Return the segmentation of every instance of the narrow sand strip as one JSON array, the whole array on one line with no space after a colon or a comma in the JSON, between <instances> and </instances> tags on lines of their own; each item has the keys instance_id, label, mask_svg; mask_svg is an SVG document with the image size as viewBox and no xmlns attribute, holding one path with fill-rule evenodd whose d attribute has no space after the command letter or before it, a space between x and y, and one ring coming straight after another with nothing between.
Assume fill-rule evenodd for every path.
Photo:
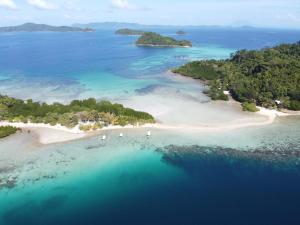
<instances>
[{"instance_id":1,"label":"narrow sand strip","mask_svg":"<svg viewBox=\"0 0 300 225\"><path fill-rule=\"evenodd\" d=\"M191 131L208 132L220 132L237 129L249 127L262 126L268 125L273 123L276 117L300 115L300 112L287 113L263 108L258 108L261 110L256 113L265 116L267 120L260 122L244 122L241 120L232 121L231 124L211 125L200 125L196 126L184 125L176 126L165 124L148 124L141 126L133 126L131 125L123 127L119 126L109 126L104 128L100 130L88 132L84 132L79 129L79 125L72 129L67 128L60 125L52 126L48 124L20 123L4 122L0 122L0 126L5 126L9 125L28 130L35 132L38 135L40 144L50 144L69 141L84 138L89 136L93 136L100 133L104 131L113 130L135 129L140 128L153 128L169 130Z\"/></svg>"},{"instance_id":2,"label":"narrow sand strip","mask_svg":"<svg viewBox=\"0 0 300 225\"><path fill-rule=\"evenodd\" d=\"M84 132L79 129L79 125L71 129L63 126L59 125L52 126L48 124L38 123L37 124L33 123L9 122L1 121L0 126L12 126L23 129L32 131L38 135L39 139L38 141L42 144L51 144L65 142L80 139L98 134L101 132L109 130L133 129L142 128L153 128L157 127L157 124L146 124L141 126L137 126L129 125L124 127L120 126L111 126L105 127L96 131Z\"/></svg>"}]
</instances>

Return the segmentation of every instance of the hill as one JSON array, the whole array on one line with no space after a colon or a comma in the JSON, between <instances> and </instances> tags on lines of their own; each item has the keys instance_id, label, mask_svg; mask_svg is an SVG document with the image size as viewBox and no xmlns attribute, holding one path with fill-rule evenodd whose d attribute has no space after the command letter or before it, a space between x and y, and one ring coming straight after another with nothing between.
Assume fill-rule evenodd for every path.
<instances>
[{"instance_id":1,"label":"hill","mask_svg":"<svg viewBox=\"0 0 300 225\"><path fill-rule=\"evenodd\" d=\"M199 79L208 81L211 86L209 93L215 99L224 99L223 91L228 90L236 100L245 103L252 103L269 108L287 108L293 110L300 110L300 42L293 44L283 44L275 47L258 50L241 50L232 55L230 59L226 60L219 60L197 61L189 63L173 71L173 72Z\"/></svg>"},{"instance_id":2,"label":"hill","mask_svg":"<svg viewBox=\"0 0 300 225\"><path fill-rule=\"evenodd\" d=\"M17 26L1 27L0 28L0 32L92 32L95 30L88 28L83 28L64 26L53 26L42 24L29 23L25 23L25 24Z\"/></svg>"},{"instance_id":3,"label":"hill","mask_svg":"<svg viewBox=\"0 0 300 225\"><path fill-rule=\"evenodd\" d=\"M192 43L190 41L184 40L176 40L172 38L164 36L161 35L156 33L150 32L146 32L136 41L136 45L139 46L159 47L192 47Z\"/></svg>"}]
</instances>

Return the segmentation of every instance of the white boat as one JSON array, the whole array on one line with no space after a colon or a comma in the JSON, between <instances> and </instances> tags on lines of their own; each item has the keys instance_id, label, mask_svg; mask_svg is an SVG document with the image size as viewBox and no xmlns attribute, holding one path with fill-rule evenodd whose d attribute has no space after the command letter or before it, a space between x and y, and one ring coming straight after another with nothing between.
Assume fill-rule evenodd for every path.
<instances>
[{"instance_id":1,"label":"white boat","mask_svg":"<svg viewBox=\"0 0 300 225\"><path fill-rule=\"evenodd\" d=\"M150 137L151 135L151 131L148 131L147 133L147 137Z\"/></svg>"},{"instance_id":2,"label":"white boat","mask_svg":"<svg viewBox=\"0 0 300 225\"><path fill-rule=\"evenodd\" d=\"M122 133L120 133L119 137L123 137L125 135Z\"/></svg>"},{"instance_id":3,"label":"white boat","mask_svg":"<svg viewBox=\"0 0 300 225\"><path fill-rule=\"evenodd\" d=\"M103 141L106 140L106 135L103 135L102 138Z\"/></svg>"}]
</instances>

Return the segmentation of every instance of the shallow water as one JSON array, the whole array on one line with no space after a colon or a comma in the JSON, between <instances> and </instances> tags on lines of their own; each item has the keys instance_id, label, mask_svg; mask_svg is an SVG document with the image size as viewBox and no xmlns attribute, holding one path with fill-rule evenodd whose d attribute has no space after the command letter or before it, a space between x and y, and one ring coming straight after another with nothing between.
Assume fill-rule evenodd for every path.
<instances>
[{"instance_id":1,"label":"shallow water","mask_svg":"<svg viewBox=\"0 0 300 225\"><path fill-rule=\"evenodd\" d=\"M125 137L119 139L117 131L107 131L108 139L105 143L97 137L67 143L48 146L32 145L30 149L17 147L5 150L16 152L5 158L6 162L11 162L13 166L9 172L1 173L1 177L13 176L16 180L14 189L4 188L0 190L0 212L3 224L83 224L151 224L155 223L162 224L193 224L203 222L209 224L241 224L266 224L279 224L288 218L289 224L295 224L299 219L298 215L299 179L300 171L295 157L291 163L284 157L279 162L276 155L256 157L251 155L251 151L257 149L283 151L299 151L299 121L294 118L285 118L266 128L251 128L232 131L228 133L204 133L152 130L153 136L147 140L144 129L124 131ZM206 155L198 154L197 147L192 147L187 151L179 149L175 155L167 152L155 151L171 144L179 146L206 146L205 151L214 150L224 152L223 148L230 148L236 151L249 151L249 156L245 158L232 153L225 156L213 157L219 154ZM24 146L31 141L20 136L13 139ZM7 146L11 139L1 140L1 146ZM274 140L274 136L281 139ZM238 211L239 216L235 217Z\"/></svg>"},{"instance_id":2,"label":"shallow water","mask_svg":"<svg viewBox=\"0 0 300 225\"><path fill-rule=\"evenodd\" d=\"M124 130L125 138L119 138L119 131L104 131L109 138L104 143L97 137L46 146L37 143L35 133L23 133L0 141L0 225L30 224L194 224L300 224L299 202L300 192L298 157L291 153L299 150L300 124L299 117L278 118L272 125L214 132L198 132L191 130L162 130L152 129L152 137L146 138L147 129ZM191 30L186 38L195 41L195 47L190 49L159 49L137 48L132 44L136 37L124 37L114 36L112 31L100 31L95 33L79 34L28 33L5 35L0 34L0 91L13 96L38 100L67 102L71 99L88 97L105 98L153 113L164 124L195 125L217 124L235 121L259 121L263 118L243 113L233 105L221 103L212 103L202 92L206 87L194 81L169 74L167 70L192 59L226 58L236 49L247 48L252 49L276 44L283 41L292 42L300 38L300 32L260 30L253 31L233 30ZM273 150L272 154L252 154L256 150Z\"/></svg>"}]
</instances>

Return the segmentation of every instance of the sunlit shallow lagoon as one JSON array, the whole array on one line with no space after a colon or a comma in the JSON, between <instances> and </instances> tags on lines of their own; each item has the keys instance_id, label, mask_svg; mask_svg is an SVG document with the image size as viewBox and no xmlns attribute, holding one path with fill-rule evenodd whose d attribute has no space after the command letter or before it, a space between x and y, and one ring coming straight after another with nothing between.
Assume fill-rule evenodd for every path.
<instances>
[{"instance_id":1,"label":"sunlit shallow lagoon","mask_svg":"<svg viewBox=\"0 0 300 225\"><path fill-rule=\"evenodd\" d=\"M105 131L108 139L104 142L97 136L71 142L44 146L36 142L35 133L23 133L0 141L0 183L9 180L9 184L0 186L0 224L8 225L23 224L206 224L299 224L300 174L298 158L300 130L300 118L294 117L277 119L274 124L263 127L254 127L216 132L204 132L151 129L153 135L147 139L145 129L125 130L123 139L119 137L119 131ZM137 48L132 44L136 37L116 37L112 31L99 31L95 33L79 34L31 33L0 35L0 92L13 96L51 102L56 101L66 102L75 98L95 97L121 102L129 106L145 108L163 120L172 124L180 120L185 123L218 123L232 118L245 119L245 115L229 106L215 105L201 92L205 87L196 82L172 76L166 72L171 68L193 59L226 58L236 49L247 48L258 48L283 42L293 42L300 39L300 32L259 30L253 31L233 30L191 30L186 38L195 41L195 47L190 49L157 49ZM183 106L201 106L200 110L192 108L180 111L175 105L184 101L190 103ZM173 109L182 112L170 117L168 111ZM173 31L166 30L167 35Z\"/></svg>"}]
</instances>

